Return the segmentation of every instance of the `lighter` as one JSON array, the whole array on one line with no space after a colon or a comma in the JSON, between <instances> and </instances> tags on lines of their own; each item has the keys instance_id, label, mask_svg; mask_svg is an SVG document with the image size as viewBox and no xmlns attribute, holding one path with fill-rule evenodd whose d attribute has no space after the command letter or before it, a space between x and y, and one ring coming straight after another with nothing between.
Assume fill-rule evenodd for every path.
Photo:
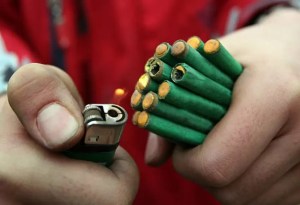
<instances>
[{"instance_id":1,"label":"lighter","mask_svg":"<svg viewBox=\"0 0 300 205\"><path fill-rule=\"evenodd\" d=\"M107 166L111 164L115 153L116 148L118 147L121 135L125 124L128 118L127 112L121 107L117 105L113 104L89 104L85 106L83 112L84 122L86 130L85 131L85 137L75 146L71 149L65 152L67 156L72 158L91 161L103 164Z\"/></svg>"}]
</instances>

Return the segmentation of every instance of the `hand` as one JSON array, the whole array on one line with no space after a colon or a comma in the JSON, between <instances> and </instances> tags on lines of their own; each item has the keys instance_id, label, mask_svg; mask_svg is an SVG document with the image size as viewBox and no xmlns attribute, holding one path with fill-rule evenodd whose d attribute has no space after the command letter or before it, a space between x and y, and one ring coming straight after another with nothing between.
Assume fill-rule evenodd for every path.
<instances>
[{"instance_id":1,"label":"hand","mask_svg":"<svg viewBox=\"0 0 300 205\"><path fill-rule=\"evenodd\" d=\"M122 147L117 149L113 164L108 168L95 163L70 159L55 151L60 151L68 149L78 142L83 134L83 121L81 113L83 104L77 91L69 76L59 69L51 66L36 64L29 64L21 68L14 74L9 82L7 97L2 97L0 124L0 204L109 204L131 204L137 191L138 183L138 173L135 163Z\"/></svg>"},{"instance_id":2,"label":"hand","mask_svg":"<svg viewBox=\"0 0 300 205\"><path fill-rule=\"evenodd\" d=\"M274 12L258 24L243 29L220 39L223 44L236 59L243 64L245 70L236 83L233 94L233 101L227 114L208 135L203 145L198 146L192 149L185 149L177 145L172 153L174 166L178 172L187 178L205 187L223 204L237 205L246 204L295 204L300 203L300 108L300 62L299 58L300 48L299 38L300 34L300 12L292 9L283 9ZM146 162L155 165L163 162L170 151L171 146L151 136L146 155Z\"/></svg>"}]
</instances>

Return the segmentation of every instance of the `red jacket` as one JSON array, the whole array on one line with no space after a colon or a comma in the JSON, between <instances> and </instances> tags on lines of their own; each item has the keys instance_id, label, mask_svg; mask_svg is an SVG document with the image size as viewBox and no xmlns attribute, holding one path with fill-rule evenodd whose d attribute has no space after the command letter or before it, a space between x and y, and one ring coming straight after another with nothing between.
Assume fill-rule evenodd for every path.
<instances>
[{"instance_id":1,"label":"red jacket","mask_svg":"<svg viewBox=\"0 0 300 205\"><path fill-rule=\"evenodd\" d=\"M115 89L120 88L126 89L128 95L119 103L129 111L129 120L133 112L129 105L130 95L139 76L143 73L144 65L147 59L152 56L156 45L165 41L172 43L178 39L186 39L193 35L197 35L206 40L213 35L221 35L244 25L257 13L273 4L286 1L266 0L188 0L184 1L180 0L124 0L120 1L114 0L105 1L101 0L67 0L61 1L62 5L56 10L58 15L52 16L46 0L25 0L1 0L0 11L0 72L7 67L17 67L22 64L30 61L51 64L55 63L62 66L71 76L75 82L86 103L110 103L116 100L113 96ZM152 168L144 164L144 153L147 136L147 132L128 123L125 129L121 144L128 151L138 164L141 175L141 183L135 204L170 204L174 205L189 204L218 204L213 198L200 187L186 180L177 174L173 169L170 162L159 168ZM10 60L1 60L1 56L7 56Z\"/></svg>"}]
</instances>

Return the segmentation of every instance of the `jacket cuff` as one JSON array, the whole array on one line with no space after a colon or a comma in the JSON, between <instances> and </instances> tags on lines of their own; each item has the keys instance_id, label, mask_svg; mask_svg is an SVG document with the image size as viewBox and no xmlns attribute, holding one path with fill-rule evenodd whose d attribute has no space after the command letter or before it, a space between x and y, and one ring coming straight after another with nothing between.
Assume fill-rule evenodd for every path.
<instances>
[{"instance_id":1,"label":"jacket cuff","mask_svg":"<svg viewBox=\"0 0 300 205\"><path fill-rule=\"evenodd\" d=\"M252 24L259 15L264 13L274 6L282 5L285 6L293 6L293 1L294 3L297 1L285 0L254 0L242 1L230 0L225 6L221 12L219 13L216 27L221 34L223 35L234 31L245 26ZM224 19L226 19L225 21L224 23Z\"/></svg>"},{"instance_id":2,"label":"jacket cuff","mask_svg":"<svg viewBox=\"0 0 300 205\"><path fill-rule=\"evenodd\" d=\"M247 9L245 11L243 15L241 15L241 18L237 26L239 26L236 28L240 28L245 26L251 24L255 23L256 19L261 15L268 13L272 8L280 6L290 7L294 7L294 2L296 2L297 1L285 0L266 0L264 1L257 1L257 3L252 5Z\"/></svg>"}]
</instances>

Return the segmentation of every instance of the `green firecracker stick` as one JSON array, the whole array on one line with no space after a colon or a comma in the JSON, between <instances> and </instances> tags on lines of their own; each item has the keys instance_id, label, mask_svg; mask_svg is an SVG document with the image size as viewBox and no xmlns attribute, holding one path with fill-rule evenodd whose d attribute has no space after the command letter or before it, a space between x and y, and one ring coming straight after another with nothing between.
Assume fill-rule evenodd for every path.
<instances>
[{"instance_id":1,"label":"green firecracker stick","mask_svg":"<svg viewBox=\"0 0 300 205\"><path fill-rule=\"evenodd\" d=\"M196 50L202 55L203 55L204 51L203 52L204 47L204 43L200 38L196 36L194 36L190 37L187 41L187 44Z\"/></svg>"},{"instance_id":2,"label":"green firecracker stick","mask_svg":"<svg viewBox=\"0 0 300 205\"><path fill-rule=\"evenodd\" d=\"M204 118L187 111L188 110L181 109L173 106L162 101L158 99L158 95L154 92L150 92L145 95L142 105L143 105L143 109L148 112L169 120L182 125L186 126L204 133L208 133L212 128L214 124L210 121Z\"/></svg>"},{"instance_id":3,"label":"green firecracker stick","mask_svg":"<svg viewBox=\"0 0 300 205\"><path fill-rule=\"evenodd\" d=\"M144 94L150 91L157 92L159 85L159 84L152 79L151 78L149 74L148 73L144 73L139 79L137 83L136 84L135 89L139 91L140 93Z\"/></svg>"},{"instance_id":4,"label":"green firecracker stick","mask_svg":"<svg viewBox=\"0 0 300 205\"><path fill-rule=\"evenodd\" d=\"M206 136L206 135L200 132L187 127L185 127L179 124L177 124L168 120L146 112L147 111L144 111L139 114L138 119L138 126L144 128L165 138L177 143L182 143L196 146L197 145L201 144L204 140Z\"/></svg>"},{"instance_id":5,"label":"green firecracker stick","mask_svg":"<svg viewBox=\"0 0 300 205\"><path fill-rule=\"evenodd\" d=\"M155 60L151 62L149 72L148 72L151 78L158 82L163 82L164 80L168 80L172 79L170 78L172 70L172 67L165 63L161 60L156 58Z\"/></svg>"},{"instance_id":6,"label":"green firecracker stick","mask_svg":"<svg viewBox=\"0 0 300 205\"><path fill-rule=\"evenodd\" d=\"M156 48L154 56L160 59L171 66L173 66L179 62L179 59L171 55L171 45L168 43L164 42L164 43L159 44Z\"/></svg>"},{"instance_id":7,"label":"green firecracker stick","mask_svg":"<svg viewBox=\"0 0 300 205\"><path fill-rule=\"evenodd\" d=\"M204 54L206 58L220 69L229 76L235 81L243 71L242 65L233 58L232 56L219 41L215 39L210 39L212 40L207 41L204 46Z\"/></svg>"},{"instance_id":8,"label":"green firecracker stick","mask_svg":"<svg viewBox=\"0 0 300 205\"><path fill-rule=\"evenodd\" d=\"M230 89L232 88L234 83L233 83L232 79L222 72L210 62L206 59L197 51L190 46L184 41L183 40L179 40L174 43L172 47L172 55L180 59L203 74L204 75L218 83Z\"/></svg>"},{"instance_id":9,"label":"green firecracker stick","mask_svg":"<svg viewBox=\"0 0 300 205\"><path fill-rule=\"evenodd\" d=\"M215 122L219 121L225 114L226 113L226 109L220 105L206 99L187 90L178 86L175 84L169 81L164 81L159 87L158 94L160 99L163 99L168 103L180 108L188 110L203 117L211 120Z\"/></svg>"},{"instance_id":10,"label":"green firecracker stick","mask_svg":"<svg viewBox=\"0 0 300 205\"><path fill-rule=\"evenodd\" d=\"M143 110L142 106L142 102L144 98L144 95L137 90L135 90L132 95L131 98L131 107L135 110L141 111Z\"/></svg>"},{"instance_id":11,"label":"green firecracker stick","mask_svg":"<svg viewBox=\"0 0 300 205\"><path fill-rule=\"evenodd\" d=\"M132 117L132 121L133 125L138 125L138 117L141 112L142 111L135 111Z\"/></svg>"},{"instance_id":12,"label":"green firecracker stick","mask_svg":"<svg viewBox=\"0 0 300 205\"><path fill-rule=\"evenodd\" d=\"M231 101L231 91L225 87L208 78L199 72L188 65L184 63L181 63L176 65L172 72L171 77L174 82L179 85L207 99L215 102L226 107L226 109L229 105Z\"/></svg>"},{"instance_id":13,"label":"green firecracker stick","mask_svg":"<svg viewBox=\"0 0 300 205\"><path fill-rule=\"evenodd\" d=\"M149 58L145 64L144 69L145 73L148 73L150 71L150 67L153 62L156 58L154 57L150 57L152 58Z\"/></svg>"}]
</instances>

